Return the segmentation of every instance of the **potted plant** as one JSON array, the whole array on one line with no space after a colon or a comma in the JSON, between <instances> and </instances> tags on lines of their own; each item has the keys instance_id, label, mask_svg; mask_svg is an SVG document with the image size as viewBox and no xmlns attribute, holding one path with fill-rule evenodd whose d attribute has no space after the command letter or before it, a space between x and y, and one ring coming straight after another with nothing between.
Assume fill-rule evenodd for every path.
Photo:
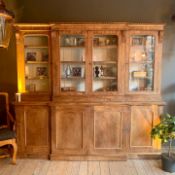
<instances>
[{"instance_id":1,"label":"potted plant","mask_svg":"<svg viewBox=\"0 0 175 175\"><path fill-rule=\"evenodd\" d=\"M153 138L157 138L161 139L162 143L168 143L168 153L162 153L161 157L162 161L162 168L164 171L171 172L175 172L175 155L172 151L172 142L175 138L175 116L171 116L170 114L166 114L163 118L162 116L160 123L153 127L152 131L151 132L151 137Z\"/></svg>"}]
</instances>

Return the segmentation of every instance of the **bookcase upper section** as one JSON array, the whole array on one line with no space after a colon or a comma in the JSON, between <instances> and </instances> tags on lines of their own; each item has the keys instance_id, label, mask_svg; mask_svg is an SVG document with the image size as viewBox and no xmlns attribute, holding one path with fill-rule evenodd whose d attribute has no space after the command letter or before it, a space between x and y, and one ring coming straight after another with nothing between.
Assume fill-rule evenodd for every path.
<instances>
[{"instance_id":1,"label":"bookcase upper section","mask_svg":"<svg viewBox=\"0 0 175 175\"><path fill-rule=\"evenodd\" d=\"M53 23L51 24L15 24L17 49L18 84L18 91L27 94L52 94L56 95L67 94L107 94L111 95L126 94L160 94L160 70L161 64L162 42L164 28L164 24L110 23Z\"/></svg>"}]
</instances>

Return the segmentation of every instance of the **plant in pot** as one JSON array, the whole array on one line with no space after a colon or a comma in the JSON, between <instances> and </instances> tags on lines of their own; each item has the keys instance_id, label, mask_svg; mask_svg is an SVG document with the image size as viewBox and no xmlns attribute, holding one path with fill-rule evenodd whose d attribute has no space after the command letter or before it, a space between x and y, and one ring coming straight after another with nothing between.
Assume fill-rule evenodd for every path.
<instances>
[{"instance_id":1,"label":"plant in pot","mask_svg":"<svg viewBox=\"0 0 175 175\"><path fill-rule=\"evenodd\" d=\"M160 123L153 127L152 131L151 132L151 137L154 138L159 138L162 142L163 143L168 143L168 153L162 153L161 160L162 158L162 168L164 171L171 172L175 172L175 155L172 151L172 143L175 138L175 116L171 116L170 114L166 114L163 118L162 116Z\"/></svg>"}]
</instances>

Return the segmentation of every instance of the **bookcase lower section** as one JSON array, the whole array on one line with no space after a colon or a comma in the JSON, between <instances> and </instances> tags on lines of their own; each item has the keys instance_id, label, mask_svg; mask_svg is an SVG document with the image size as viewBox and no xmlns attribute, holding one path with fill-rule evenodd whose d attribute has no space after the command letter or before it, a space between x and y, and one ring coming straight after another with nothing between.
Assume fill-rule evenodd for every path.
<instances>
[{"instance_id":1,"label":"bookcase lower section","mask_svg":"<svg viewBox=\"0 0 175 175\"><path fill-rule=\"evenodd\" d=\"M152 128L159 120L159 113L161 106L154 104L139 105L121 104L91 104L81 104L77 105L72 103L63 104L51 102L39 103L28 102L15 103L17 127L18 156L22 157L26 157L47 158L53 160L125 160L129 158L142 156L143 157L159 156L160 144L157 140L153 141L150 136L150 132Z\"/></svg>"}]
</instances>

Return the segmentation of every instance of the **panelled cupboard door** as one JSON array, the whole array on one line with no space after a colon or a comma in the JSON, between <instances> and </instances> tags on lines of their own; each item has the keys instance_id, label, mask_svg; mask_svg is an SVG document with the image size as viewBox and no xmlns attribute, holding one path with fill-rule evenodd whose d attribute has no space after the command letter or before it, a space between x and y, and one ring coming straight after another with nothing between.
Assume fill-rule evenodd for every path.
<instances>
[{"instance_id":1,"label":"panelled cupboard door","mask_svg":"<svg viewBox=\"0 0 175 175\"><path fill-rule=\"evenodd\" d=\"M158 32L156 31L138 31L137 30L133 31L127 32L127 55L128 60L126 60L128 73L126 75L126 91L129 93L143 93L141 94L159 93L160 79L161 55L162 45L160 37Z\"/></svg>"},{"instance_id":2,"label":"panelled cupboard door","mask_svg":"<svg viewBox=\"0 0 175 175\"><path fill-rule=\"evenodd\" d=\"M88 123L87 119L88 113L88 108L86 107L81 107L73 106L69 107L63 106L58 106L60 107L56 107L54 116L52 119L52 129L53 127L52 134L52 140L53 138L52 147L52 152L54 156L54 153L65 155L74 154L76 155L81 154L81 155L85 153L85 148L87 139L87 127Z\"/></svg>"},{"instance_id":3,"label":"panelled cupboard door","mask_svg":"<svg viewBox=\"0 0 175 175\"><path fill-rule=\"evenodd\" d=\"M130 149L137 152L138 151L145 151L152 150L152 149L154 146L154 142L152 138L151 137L151 130L155 124L159 121L158 106L154 105L150 106L132 106L131 109L131 118L130 141ZM159 145L155 146L158 147L158 146Z\"/></svg>"},{"instance_id":4,"label":"panelled cupboard door","mask_svg":"<svg viewBox=\"0 0 175 175\"><path fill-rule=\"evenodd\" d=\"M38 155L36 154L43 155L48 155L49 151L49 108L45 106L22 106L16 108L17 124L17 137L18 142L25 154L34 155Z\"/></svg>"},{"instance_id":5,"label":"panelled cupboard door","mask_svg":"<svg viewBox=\"0 0 175 175\"><path fill-rule=\"evenodd\" d=\"M126 151L127 138L128 132L129 111L127 107L125 106L113 106L107 105L105 106L95 106L94 108L93 115L94 113L93 118L92 117L93 122L91 122L93 126L92 133L92 137L93 139L91 147L91 152L95 154L103 154L105 155L106 153L110 155L121 152Z\"/></svg>"}]
</instances>

